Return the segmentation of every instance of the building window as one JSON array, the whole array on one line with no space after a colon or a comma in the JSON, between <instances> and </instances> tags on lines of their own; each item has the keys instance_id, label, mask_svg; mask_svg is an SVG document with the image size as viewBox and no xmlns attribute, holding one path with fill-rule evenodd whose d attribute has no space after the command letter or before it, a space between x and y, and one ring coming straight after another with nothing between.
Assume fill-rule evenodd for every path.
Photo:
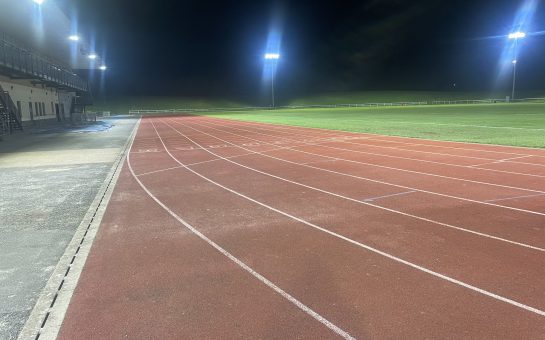
<instances>
[{"instance_id":1,"label":"building window","mask_svg":"<svg viewBox=\"0 0 545 340\"><path fill-rule=\"evenodd\" d=\"M32 120L34 119L33 110L32 102L29 102L29 111L31 119Z\"/></svg>"},{"instance_id":2,"label":"building window","mask_svg":"<svg viewBox=\"0 0 545 340\"><path fill-rule=\"evenodd\" d=\"M52 103L51 101L51 110L52 114L55 114L54 105L53 101Z\"/></svg>"},{"instance_id":3,"label":"building window","mask_svg":"<svg viewBox=\"0 0 545 340\"><path fill-rule=\"evenodd\" d=\"M35 102L35 111L37 116L41 116L41 113L39 107L38 102Z\"/></svg>"}]
</instances>

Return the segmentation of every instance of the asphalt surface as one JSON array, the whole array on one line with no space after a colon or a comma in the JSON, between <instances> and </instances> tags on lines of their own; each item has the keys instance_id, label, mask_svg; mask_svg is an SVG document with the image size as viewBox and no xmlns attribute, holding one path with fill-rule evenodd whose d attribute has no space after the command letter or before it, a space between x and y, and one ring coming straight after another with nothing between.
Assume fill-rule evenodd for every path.
<instances>
[{"instance_id":1,"label":"asphalt surface","mask_svg":"<svg viewBox=\"0 0 545 340\"><path fill-rule=\"evenodd\" d=\"M16 339L46 283L103 182L115 158L127 140L136 120L128 119L108 119L91 126L72 128L52 127L32 130L8 138L0 143L0 331L0 339Z\"/></svg>"}]
</instances>

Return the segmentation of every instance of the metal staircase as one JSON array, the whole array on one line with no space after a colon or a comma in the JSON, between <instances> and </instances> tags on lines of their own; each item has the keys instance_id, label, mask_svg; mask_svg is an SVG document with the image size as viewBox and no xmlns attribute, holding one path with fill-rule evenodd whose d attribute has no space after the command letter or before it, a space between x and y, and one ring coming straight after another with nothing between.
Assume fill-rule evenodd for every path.
<instances>
[{"instance_id":1,"label":"metal staircase","mask_svg":"<svg viewBox=\"0 0 545 340\"><path fill-rule=\"evenodd\" d=\"M3 135L12 134L15 130L23 131L23 126L20 113L19 111L13 102L8 92L3 90L0 84L0 139Z\"/></svg>"}]
</instances>

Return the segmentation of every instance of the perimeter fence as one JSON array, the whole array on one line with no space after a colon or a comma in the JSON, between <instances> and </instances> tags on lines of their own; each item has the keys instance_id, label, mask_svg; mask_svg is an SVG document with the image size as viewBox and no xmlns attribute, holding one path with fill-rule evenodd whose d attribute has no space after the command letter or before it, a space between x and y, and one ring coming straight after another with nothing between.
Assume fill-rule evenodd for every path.
<instances>
[{"instance_id":1,"label":"perimeter fence","mask_svg":"<svg viewBox=\"0 0 545 340\"><path fill-rule=\"evenodd\" d=\"M430 105L459 105L486 104L507 103L512 102L545 103L545 98L526 98L517 100L499 99L485 99L477 100L473 99L465 100L442 100L426 101L404 102L378 103L341 104L307 105L296 105L272 107L235 107L213 108L190 108L168 109L135 109L129 110L129 115L154 114L174 114L182 112L192 113L207 112L227 112L250 111L280 110L283 109L310 109L314 108L318 109L322 108L326 109L331 108L358 108L381 107L425 106Z\"/></svg>"}]
</instances>

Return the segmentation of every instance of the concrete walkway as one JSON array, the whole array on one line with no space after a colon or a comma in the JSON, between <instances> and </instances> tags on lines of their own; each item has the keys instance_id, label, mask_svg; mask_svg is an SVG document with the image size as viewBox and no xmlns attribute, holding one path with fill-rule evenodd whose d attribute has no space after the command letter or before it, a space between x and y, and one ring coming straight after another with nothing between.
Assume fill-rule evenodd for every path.
<instances>
[{"instance_id":1,"label":"concrete walkway","mask_svg":"<svg viewBox=\"0 0 545 340\"><path fill-rule=\"evenodd\" d=\"M135 124L134 119L107 119L92 127L67 129L61 128L35 130L12 136L0 143L0 339L16 339L46 283L103 182L115 159L126 142Z\"/></svg>"}]
</instances>

